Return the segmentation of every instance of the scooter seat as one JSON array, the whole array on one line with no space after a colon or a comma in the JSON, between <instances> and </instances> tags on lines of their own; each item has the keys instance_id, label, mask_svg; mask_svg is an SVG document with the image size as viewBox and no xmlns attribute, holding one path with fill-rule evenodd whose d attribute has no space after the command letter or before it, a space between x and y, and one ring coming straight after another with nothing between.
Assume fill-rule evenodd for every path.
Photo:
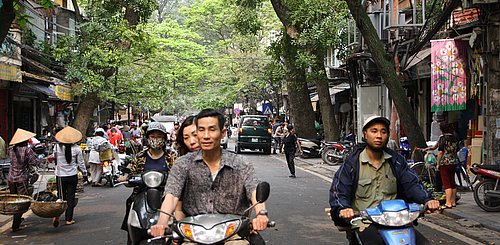
<instances>
[{"instance_id":1,"label":"scooter seat","mask_svg":"<svg viewBox=\"0 0 500 245\"><path fill-rule=\"evenodd\" d=\"M478 167L482 169L490 170L495 171L499 171L500 173L500 165L479 165Z\"/></svg>"}]
</instances>

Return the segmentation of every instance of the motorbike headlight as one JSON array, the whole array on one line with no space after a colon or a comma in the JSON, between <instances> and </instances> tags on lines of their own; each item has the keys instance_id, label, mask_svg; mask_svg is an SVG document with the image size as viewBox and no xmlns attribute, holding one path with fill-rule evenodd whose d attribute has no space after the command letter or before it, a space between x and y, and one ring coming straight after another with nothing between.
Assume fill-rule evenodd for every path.
<instances>
[{"instance_id":1,"label":"motorbike headlight","mask_svg":"<svg viewBox=\"0 0 500 245\"><path fill-rule=\"evenodd\" d=\"M144 173L142 177L144 183L147 187L154 188L160 186L163 180L163 175L161 172L151 171L150 172Z\"/></svg>"},{"instance_id":2,"label":"motorbike headlight","mask_svg":"<svg viewBox=\"0 0 500 245\"><path fill-rule=\"evenodd\" d=\"M380 215L374 215L369 217L372 221L385 226L402 226L410 223L417 219L419 217L420 213L419 211L411 212L407 210L401 210L403 211L393 212L384 212Z\"/></svg>"},{"instance_id":3,"label":"motorbike headlight","mask_svg":"<svg viewBox=\"0 0 500 245\"><path fill-rule=\"evenodd\" d=\"M231 236L238 231L241 221L235 220L216 225L208 229L202 226L185 223L179 223L179 229L183 236L187 238L196 243L209 244L217 243Z\"/></svg>"}]
</instances>

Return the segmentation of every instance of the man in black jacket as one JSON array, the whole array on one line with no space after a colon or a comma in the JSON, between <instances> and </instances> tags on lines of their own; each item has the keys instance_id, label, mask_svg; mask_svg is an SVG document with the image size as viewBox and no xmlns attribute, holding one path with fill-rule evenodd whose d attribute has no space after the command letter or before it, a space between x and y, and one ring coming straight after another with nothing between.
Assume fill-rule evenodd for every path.
<instances>
[{"instance_id":1,"label":"man in black jacket","mask_svg":"<svg viewBox=\"0 0 500 245\"><path fill-rule=\"evenodd\" d=\"M345 228L350 231L350 225L347 221L354 218L354 211L358 211L377 206L383 200L403 199L409 202L413 202L421 204L427 204L429 209L436 209L440 206L438 200L432 200L430 195L424 188L419 180L417 175L409 168L405 159L401 155L394 151L387 148L387 143L389 139L389 127L390 123L387 118L378 116L373 116L364 121L363 128L363 141L365 142L358 145L345 161L335 175L329 192L330 198L331 216L336 225ZM379 244L373 237L373 232L370 235L373 244ZM348 238L351 236L348 232Z\"/></svg>"}]
</instances>

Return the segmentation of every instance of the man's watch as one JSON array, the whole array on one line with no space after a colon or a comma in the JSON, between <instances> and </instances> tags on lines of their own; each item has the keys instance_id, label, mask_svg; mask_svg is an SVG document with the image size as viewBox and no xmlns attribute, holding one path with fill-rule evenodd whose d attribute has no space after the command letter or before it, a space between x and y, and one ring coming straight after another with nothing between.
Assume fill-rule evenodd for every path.
<instances>
[{"instance_id":1,"label":"man's watch","mask_svg":"<svg viewBox=\"0 0 500 245\"><path fill-rule=\"evenodd\" d=\"M267 216L268 215L268 211L264 209L262 209L262 211L261 209L257 215L263 215Z\"/></svg>"}]
</instances>

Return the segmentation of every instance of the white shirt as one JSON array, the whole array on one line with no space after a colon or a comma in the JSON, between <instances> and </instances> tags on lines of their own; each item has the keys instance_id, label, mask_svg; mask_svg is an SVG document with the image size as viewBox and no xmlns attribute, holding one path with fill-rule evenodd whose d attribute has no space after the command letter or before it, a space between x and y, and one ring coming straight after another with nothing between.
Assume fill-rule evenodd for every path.
<instances>
[{"instance_id":1,"label":"white shirt","mask_svg":"<svg viewBox=\"0 0 500 245\"><path fill-rule=\"evenodd\" d=\"M71 145L71 153L72 157L70 163L67 163L65 155L65 148L63 144L56 144L54 147L54 154L55 160L54 160L56 164L55 175L59 177L64 177L77 175L78 171L78 167L86 177L87 173L81 148L75 144Z\"/></svg>"}]
</instances>

